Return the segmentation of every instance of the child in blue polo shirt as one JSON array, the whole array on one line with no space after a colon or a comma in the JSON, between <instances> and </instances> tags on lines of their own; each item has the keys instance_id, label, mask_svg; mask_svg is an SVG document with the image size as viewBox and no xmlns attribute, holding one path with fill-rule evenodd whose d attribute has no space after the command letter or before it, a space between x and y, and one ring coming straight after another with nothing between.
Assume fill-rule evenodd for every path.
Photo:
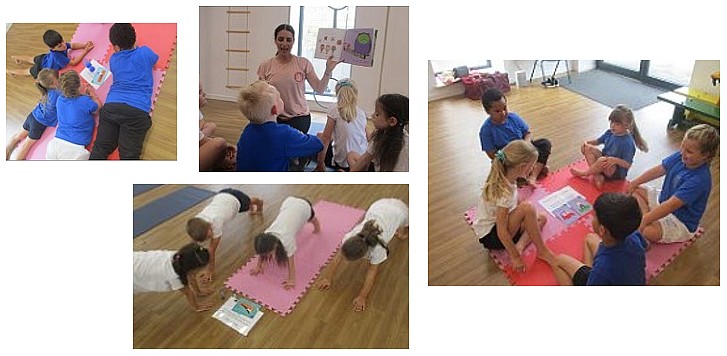
<instances>
[{"instance_id":1,"label":"child in blue polo shirt","mask_svg":"<svg viewBox=\"0 0 727 356\"><path fill-rule=\"evenodd\" d=\"M113 81L104 106L101 111L97 136L89 159L106 159L118 146L120 159L139 159L142 151L144 141L147 133L152 124L150 115L154 83L153 76L153 67L160 57L147 46L136 47L136 33L134 27L128 23L116 23L109 29L109 38L114 50L110 60L110 70L113 74Z\"/></svg>"},{"instance_id":2,"label":"child in blue polo shirt","mask_svg":"<svg viewBox=\"0 0 727 356\"><path fill-rule=\"evenodd\" d=\"M62 95L57 100L58 125L55 136L48 144L46 151L46 159L53 160L88 160L89 153L84 147L91 143L95 123L94 116L102 105L93 88L89 86L85 90L87 95L82 95L80 77L76 71L71 70L62 74L60 78L60 86Z\"/></svg>"},{"instance_id":3,"label":"child in blue polo shirt","mask_svg":"<svg viewBox=\"0 0 727 356\"><path fill-rule=\"evenodd\" d=\"M574 285L579 286L590 285L645 285L645 251L647 243L642 235L637 229L642 217L641 211L637 200L631 196L620 193L604 193L597 198L594 204L594 214L592 224L594 233L588 234L585 239L584 256L583 262L564 254L556 256L555 261L551 266L560 285Z\"/></svg>"},{"instance_id":4,"label":"child in blue polo shirt","mask_svg":"<svg viewBox=\"0 0 727 356\"><path fill-rule=\"evenodd\" d=\"M29 69L6 70L12 76L20 76L31 75L36 79L41 70L47 68L58 70L62 69L69 65L73 66L79 63L94 46L90 40L85 43L69 43L64 41L62 35L55 30L49 29L44 33L43 38L44 42L50 49L49 53L39 55L34 57L24 56L10 56L18 64L28 63L33 66ZM68 53L68 49L83 49L82 55L74 58L69 58Z\"/></svg>"},{"instance_id":5,"label":"child in blue polo shirt","mask_svg":"<svg viewBox=\"0 0 727 356\"><path fill-rule=\"evenodd\" d=\"M283 110L283 103L276 88L263 81L258 81L240 91L238 102L242 113L250 122L243 131L237 145L237 171L288 171L290 158L313 156L323 149L323 145L320 139L314 135L305 134L288 125L278 124L275 119Z\"/></svg>"},{"instance_id":6,"label":"child in blue polo shirt","mask_svg":"<svg viewBox=\"0 0 727 356\"><path fill-rule=\"evenodd\" d=\"M481 98L482 105L489 116L481 126L479 134L482 149L491 160L495 158L495 153L499 150L503 149L509 142L522 139L522 140L531 141L538 151L538 159L527 179L527 184L534 185L537 178L542 175L547 174L547 169L546 164L551 151L552 145L550 141L544 138L532 140L532 134L529 127L521 117L514 113L508 112L507 105L507 101L503 94L497 89L492 88L486 91ZM518 181L518 186L525 182Z\"/></svg>"},{"instance_id":7,"label":"child in blue polo shirt","mask_svg":"<svg viewBox=\"0 0 727 356\"><path fill-rule=\"evenodd\" d=\"M710 168L710 162L719 150L719 133L715 128L706 124L701 124L692 127L685 133L680 150L664 159L661 164L649 169L630 183L627 189L627 193L633 193L638 200L643 213L643 218L639 229L650 242L669 243L686 241L693 237L697 231L711 191L712 183ZM666 175L661 190L651 187L640 187L640 185L658 178Z\"/></svg>"}]
</instances>

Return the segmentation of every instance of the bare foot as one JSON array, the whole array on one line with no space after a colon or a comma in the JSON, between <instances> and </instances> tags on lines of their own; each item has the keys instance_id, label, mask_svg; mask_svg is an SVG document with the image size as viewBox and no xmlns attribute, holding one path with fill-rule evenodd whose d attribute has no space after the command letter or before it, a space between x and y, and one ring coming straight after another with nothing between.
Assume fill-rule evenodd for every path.
<instances>
[{"instance_id":1,"label":"bare foot","mask_svg":"<svg viewBox=\"0 0 727 356\"><path fill-rule=\"evenodd\" d=\"M604 176L600 174L598 174L594 176L594 182L598 190L602 190L603 185L605 180Z\"/></svg>"},{"instance_id":2,"label":"bare foot","mask_svg":"<svg viewBox=\"0 0 727 356\"><path fill-rule=\"evenodd\" d=\"M397 228L396 235L400 240L406 240L408 237L409 227L407 226L405 227L403 227L398 229Z\"/></svg>"},{"instance_id":3,"label":"bare foot","mask_svg":"<svg viewBox=\"0 0 727 356\"><path fill-rule=\"evenodd\" d=\"M588 175L587 171L584 171L573 168L570 168L570 171L573 176L582 177L584 177Z\"/></svg>"},{"instance_id":4,"label":"bare foot","mask_svg":"<svg viewBox=\"0 0 727 356\"><path fill-rule=\"evenodd\" d=\"M19 64L23 64L23 61L17 56L11 56L11 57L15 63L21 65Z\"/></svg>"},{"instance_id":5,"label":"bare foot","mask_svg":"<svg viewBox=\"0 0 727 356\"><path fill-rule=\"evenodd\" d=\"M12 77L17 77L18 75L18 74L10 70L6 70L6 73L10 75Z\"/></svg>"}]
</instances>

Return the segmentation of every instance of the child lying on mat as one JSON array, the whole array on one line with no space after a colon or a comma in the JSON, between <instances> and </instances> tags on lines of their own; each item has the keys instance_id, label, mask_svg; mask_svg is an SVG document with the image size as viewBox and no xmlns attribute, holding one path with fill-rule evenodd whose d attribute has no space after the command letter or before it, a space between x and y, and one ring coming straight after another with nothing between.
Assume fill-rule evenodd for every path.
<instances>
[{"instance_id":1,"label":"child lying on mat","mask_svg":"<svg viewBox=\"0 0 727 356\"><path fill-rule=\"evenodd\" d=\"M488 89L482 96L481 101L484 109L489 116L481 126L479 136L482 149L491 160L495 160L495 153L514 140L520 139L531 142L536 148L538 152L537 161L532 168L532 172L527 172L525 179L518 181L520 185L527 183L533 185L537 179L547 174L547 161L551 152L552 144L547 138L532 140L532 132L524 120L516 114L508 111L506 98L499 89Z\"/></svg>"},{"instance_id":2,"label":"child lying on mat","mask_svg":"<svg viewBox=\"0 0 727 356\"><path fill-rule=\"evenodd\" d=\"M236 214L249 211L252 214L262 214L263 202L260 198L253 197L251 198L240 190L226 188L219 191L208 205L198 214L187 222L187 232L191 238L199 244L209 249L211 262L209 271L214 272L216 250L218 247L222 235L224 224L234 218Z\"/></svg>"},{"instance_id":3,"label":"child lying on mat","mask_svg":"<svg viewBox=\"0 0 727 356\"><path fill-rule=\"evenodd\" d=\"M582 177L593 176L596 187L600 190L605 180L622 180L626 178L629 169L632 165L636 146L643 152L649 151L647 145L641 136L635 122L632 110L623 105L617 105L609 115L610 129L596 139L585 142L581 147L581 151L589 165L589 169L583 170L571 168L571 173L575 176ZM604 148L600 150L597 146L603 144Z\"/></svg>"},{"instance_id":4,"label":"child lying on mat","mask_svg":"<svg viewBox=\"0 0 727 356\"><path fill-rule=\"evenodd\" d=\"M535 146L528 141L520 140L514 140L506 145L503 149L495 152L491 170L485 183L481 197L478 202L478 209L473 223L473 227L480 243L487 249L494 250L506 250L516 271L521 272L525 271L525 265L520 255L529 242L533 242L537 249L537 257L549 263L553 262L554 257L552 253L545 245L542 239L540 231L547 221L547 215L538 212L530 202L526 201L518 203L516 181L519 177L524 179L529 175L537 161L539 153Z\"/></svg>"},{"instance_id":5,"label":"child lying on mat","mask_svg":"<svg viewBox=\"0 0 727 356\"><path fill-rule=\"evenodd\" d=\"M700 220L705 210L712 185L710 163L719 150L719 133L714 127L701 123L689 129L682 140L680 151L673 154L663 160L661 164L646 171L628 185L627 191L638 199L643 215L639 229L650 242L671 243L689 240L697 232ZM665 175L666 177L660 190L653 187L641 187L640 185Z\"/></svg>"},{"instance_id":6,"label":"child lying on mat","mask_svg":"<svg viewBox=\"0 0 727 356\"><path fill-rule=\"evenodd\" d=\"M6 70L12 76L19 76L32 75L33 78L37 78L39 73L42 69L49 68L57 71L69 66L74 66L80 62L91 49L95 46L90 40L85 43L69 43L65 41L60 33L54 30L50 29L44 33L43 38L44 43L49 47L49 52L34 57L24 56L12 56L11 58L18 64L28 63L33 66L29 69ZM82 49L84 53L74 58L69 58L68 54L68 50L74 50L76 49Z\"/></svg>"},{"instance_id":7,"label":"child lying on mat","mask_svg":"<svg viewBox=\"0 0 727 356\"><path fill-rule=\"evenodd\" d=\"M134 252L133 257L134 272L133 277L133 287L134 293L147 292L161 292L179 290L185 294L191 307L197 311L209 310L214 304L212 282L212 275L205 267L209 265L210 257L208 250L194 243L189 243L176 252L163 250L153 251Z\"/></svg>"},{"instance_id":8,"label":"child lying on mat","mask_svg":"<svg viewBox=\"0 0 727 356\"><path fill-rule=\"evenodd\" d=\"M558 255L551 266L560 285L645 285L645 249L647 244L644 238L637 229L641 220L641 211L635 198L621 193L604 193L597 198L593 206L595 212L592 223L594 233L586 235L583 262L564 254Z\"/></svg>"},{"instance_id":9,"label":"child lying on mat","mask_svg":"<svg viewBox=\"0 0 727 356\"><path fill-rule=\"evenodd\" d=\"M60 83L61 95L57 100L56 106L58 121L55 136L48 144L46 148L46 160L88 160L90 153L86 148L91 142L95 125L95 115L103 105L91 86L82 87L80 77L75 70L69 70L60 76Z\"/></svg>"},{"instance_id":10,"label":"child lying on mat","mask_svg":"<svg viewBox=\"0 0 727 356\"><path fill-rule=\"evenodd\" d=\"M389 252L389 244L395 234L402 240L408 238L408 207L402 200L387 198L374 202L369 208L362 221L343 237L343 243L340 250L333 259L330 266L318 284L319 290L326 290L331 286L335 272L343 258L349 261L356 261L365 256L369 261L365 282L358 295L353 301L354 311L361 311L365 310L367 298L374 284L378 271L379 265L387 259Z\"/></svg>"},{"instance_id":11,"label":"child lying on mat","mask_svg":"<svg viewBox=\"0 0 727 356\"><path fill-rule=\"evenodd\" d=\"M288 197L284 201L275 220L265 232L256 236L254 240L254 248L258 256L257 265L250 271L250 275L257 275L264 272L264 263L274 260L279 265L288 265L288 278L282 283L285 290L295 288L295 270L294 255L296 251L296 235L307 222L313 223L315 233L320 232L320 225L310 202L306 198Z\"/></svg>"},{"instance_id":12,"label":"child lying on mat","mask_svg":"<svg viewBox=\"0 0 727 356\"><path fill-rule=\"evenodd\" d=\"M284 105L277 89L264 81L258 81L242 89L239 94L238 101L242 114L251 122L244 129L237 144L237 171L257 171L261 172L288 171L290 159L301 157L308 157L316 154L324 148L321 140L314 135L305 134L288 125L278 124L276 120L279 114L283 113Z\"/></svg>"},{"instance_id":13,"label":"child lying on mat","mask_svg":"<svg viewBox=\"0 0 727 356\"><path fill-rule=\"evenodd\" d=\"M41 137L47 127L55 127L58 121L57 116L56 104L58 98L61 94L59 90L59 75L57 71L49 68L45 68L38 73L35 84L42 95L37 105L28 116L22 126L22 130L11 137L6 147L6 160L9 160L12 153L18 143L22 141L18 149L15 159L20 160L24 160L29 150Z\"/></svg>"}]
</instances>

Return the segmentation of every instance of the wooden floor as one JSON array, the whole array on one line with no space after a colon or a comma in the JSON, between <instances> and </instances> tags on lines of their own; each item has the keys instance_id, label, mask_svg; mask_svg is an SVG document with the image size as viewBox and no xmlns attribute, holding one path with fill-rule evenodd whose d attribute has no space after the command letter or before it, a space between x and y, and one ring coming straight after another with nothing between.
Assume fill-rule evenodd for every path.
<instances>
[{"instance_id":1,"label":"wooden floor","mask_svg":"<svg viewBox=\"0 0 727 356\"><path fill-rule=\"evenodd\" d=\"M486 116L480 101L463 98L438 100L429 104L429 177L429 246L428 267L429 285L508 285L507 279L485 252L464 220L463 213L476 204L491 164L485 154L481 151L478 132ZM507 95L509 111L520 114L530 126L535 138L546 137L553 141L553 151L549 160L550 170L557 170L581 158L578 147L583 141L596 138L608 128L608 116L610 108L562 88L546 89L539 87L517 88ZM719 154L712 163L713 186L705 214L700 222L705 228L705 234L684 252L653 281L653 285L719 285ZM666 123L672 115L673 106L660 102L635 112L637 123L650 148L648 153L637 151L633 167L629 172L628 179L633 179L668 155L678 150L684 132L665 130Z\"/></svg>"},{"instance_id":2,"label":"wooden floor","mask_svg":"<svg viewBox=\"0 0 727 356\"><path fill-rule=\"evenodd\" d=\"M392 241L390 258L381 266L375 286L369 297L366 311L359 313L352 311L352 302L362 286L367 265L365 261L341 264L331 290L325 292L314 289L308 291L290 315L283 317L268 311L246 338L211 317L213 311L197 313L190 309L183 295L178 292L138 294L133 298L133 348L409 348L409 239ZM215 282L217 289L224 289L223 282L253 256L251 239L270 225L285 197L292 195L308 197L311 201L326 200L363 209L380 198L395 197L408 203L408 185L241 185L237 186L207 185L195 185L200 188L216 191L225 187L233 187L265 200L264 216L240 215L225 226L219 249ZM210 201L207 200L156 227L133 240L133 250L176 249L191 241L185 232L186 221L200 211ZM172 185L157 188L135 197L133 205L135 209L184 186Z\"/></svg>"},{"instance_id":3,"label":"wooden floor","mask_svg":"<svg viewBox=\"0 0 727 356\"><path fill-rule=\"evenodd\" d=\"M148 132L141 156L142 160L177 160L177 58L175 50L152 113L152 126ZM71 41L78 24L73 23L53 24L32 24L14 23L6 34L6 69L29 68L29 65L17 65L10 57L14 55L35 56L48 51L48 47L42 42L42 35L48 29L54 29L62 34L66 41ZM28 115L38 103L39 93L31 76L13 77L6 74L6 142L17 132L22 129L22 125Z\"/></svg>"}]
</instances>

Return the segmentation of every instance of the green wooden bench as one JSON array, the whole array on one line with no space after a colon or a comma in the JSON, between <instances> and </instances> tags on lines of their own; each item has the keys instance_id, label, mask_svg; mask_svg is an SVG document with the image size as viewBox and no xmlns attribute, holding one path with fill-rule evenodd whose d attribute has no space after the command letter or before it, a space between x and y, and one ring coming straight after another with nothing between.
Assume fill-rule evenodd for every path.
<instances>
[{"instance_id":1,"label":"green wooden bench","mask_svg":"<svg viewBox=\"0 0 727 356\"><path fill-rule=\"evenodd\" d=\"M720 107L706 101L700 100L693 97L686 96L676 92L667 92L662 94L658 95L658 99L674 105L675 107L672 117L667 126L667 128L671 128L676 125L680 126L684 126L685 122L685 110L703 115L700 120L719 128L720 111Z\"/></svg>"}]
</instances>

